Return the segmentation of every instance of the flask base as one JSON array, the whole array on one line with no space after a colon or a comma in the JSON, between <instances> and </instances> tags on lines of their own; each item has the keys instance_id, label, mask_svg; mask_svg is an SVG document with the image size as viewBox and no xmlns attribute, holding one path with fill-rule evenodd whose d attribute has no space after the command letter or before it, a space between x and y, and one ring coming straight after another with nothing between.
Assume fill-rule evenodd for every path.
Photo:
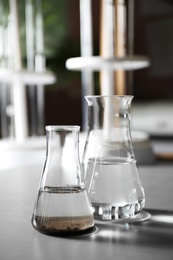
<instances>
[{"instance_id":1,"label":"flask base","mask_svg":"<svg viewBox=\"0 0 173 260\"><path fill-rule=\"evenodd\" d=\"M82 232L87 230L93 227L94 225L94 223L93 216L72 217L48 217L34 216L33 214L32 220L32 224L34 228L42 233L53 235L57 235L59 234L63 235L68 234L73 234Z\"/></svg>"},{"instance_id":2,"label":"flask base","mask_svg":"<svg viewBox=\"0 0 173 260\"><path fill-rule=\"evenodd\" d=\"M141 200L137 202L132 204L127 204L123 206L112 205L103 203L92 203L92 206L94 210L94 218L97 220L117 220L134 217L137 214L143 209L145 202L145 200Z\"/></svg>"}]
</instances>

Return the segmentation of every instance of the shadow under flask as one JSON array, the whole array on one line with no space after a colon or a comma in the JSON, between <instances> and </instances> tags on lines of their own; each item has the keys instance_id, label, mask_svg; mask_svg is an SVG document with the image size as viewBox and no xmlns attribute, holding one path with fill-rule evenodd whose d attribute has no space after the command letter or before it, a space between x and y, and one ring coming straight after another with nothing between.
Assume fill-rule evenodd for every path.
<instances>
[{"instance_id":1,"label":"shadow under flask","mask_svg":"<svg viewBox=\"0 0 173 260\"><path fill-rule=\"evenodd\" d=\"M46 159L40 183L37 197L32 218L32 224L35 229L43 233L55 235L64 233L84 231L94 226L93 210L87 193L82 174L78 151L79 132L80 128L79 126L46 126L46 137L47 141L46 150Z\"/></svg>"},{"instance_id":2,"label":"shadow under flask","mask_svg":"<svg viewBox=\"0 0 173 260\"><path fill-rule=\"evenodd\" d=\"M112 95L114 96L85 96L88 104L88 128L82 161L84 171L85 181L90 199L94 210L94 218L102 220L110 220L128 218L132 217L136 214L141 211L145 203L145 197L143 188L140 182L138 171L132 144L130 124L131 103L133 96L123 95L125 96Z\"/></svg>"}]
</instances>

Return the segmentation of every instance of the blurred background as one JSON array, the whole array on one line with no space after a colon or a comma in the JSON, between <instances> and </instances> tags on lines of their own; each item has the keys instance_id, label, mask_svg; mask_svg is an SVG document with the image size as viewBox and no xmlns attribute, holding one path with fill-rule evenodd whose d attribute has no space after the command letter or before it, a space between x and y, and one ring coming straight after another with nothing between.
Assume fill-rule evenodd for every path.
<instances>
[{"instance_id":1,"label":"blurred background","mask_svg":"<svg viewBox=\"0 0 173 260\"><path fill-rule=\"evenodd\" d=\"M173 133L173 122L172 118L173 106L173 2L170 0L142 0L138 1L134 1L135 6L134 11L134 53L138 55L145 55L149 57L151 62L151 66L144 69L133 71L133 88L129 90L127 84L127 94L134 94L133 107L133 112L132 117L135 130L136 129L148 131L153 136L172 137ZM51 87L46 89L46 123L49 124L53 123L58 124L69 124L73 123L82 125L81 100L81 88L80 73L68 71L65 67L65 62L69 57L80 56L80 47L79 0L71 1L55 1L57 8L48 14L52 13L52 19L59 17L60 20L55 22L57 31L50 35L45 32L45 35L49 36L49 40L52 36L52 46L49 44L52 54L48 59L48 65L57 75L58 80L55 88ZM99 8L100 0L92 0L94 40L94 55L99 55L99 35L100 29L99 25L100 13ZM94 85L96 94L98 94L100 88L97 73L95 73L95 80Z\"/></svg>"},{"instance_id":2,"label":"blurred background","mask_svg":"<svg viewBox=\"0 0 173 260\"><path fill-rule=\"evenodd\" d=\"M132 124L135 129L147 131L153 137L159 136L172 138L173 134L173 120L172 116L173 108L173 4L172 0L135 0L134 17L134 53L137 55L144 55L150 57L151 65L147 68L133 71L133 85L129 88L127 87L127 94L134 94L132 110ZM80 21L79 0L75 0L71 1L67 0L42 0L42 11L44 39L44 51L45 63L46 69L52 72L56 79L53 83L45 85L43 94L44 102L43 110L44 118L44 125L62 124L66 125L75 124L82 126L82 102L81 79L81 73L73 71L67 70L65 64L68 58L81 56L80 35ZM25 68L27 67L26 32L26 18L25 13L26 1L18 0L18 12L22 63ZM100 0L92 0L93 27L94 47L94 55L99 55L100 11ZM39 133L36 131L32 133L31 120L31 107L34 105L30 102L28 88L27 91L27 107L29 130L29 135L35 135L44 134L44 129ZM9 2L1 0L1 26L7 23L7 19L9 10ZM3 137L2 131L3 122L2 119L4 113L10 114L10 108L4 110L3 106L2 93L3 89L1 86L1 137ZM98 73L94 74L94 90L95 94L100 94L99 77ZM5 133L4 137L8 137L11 133Z\"/></svg>"}]
</instances>

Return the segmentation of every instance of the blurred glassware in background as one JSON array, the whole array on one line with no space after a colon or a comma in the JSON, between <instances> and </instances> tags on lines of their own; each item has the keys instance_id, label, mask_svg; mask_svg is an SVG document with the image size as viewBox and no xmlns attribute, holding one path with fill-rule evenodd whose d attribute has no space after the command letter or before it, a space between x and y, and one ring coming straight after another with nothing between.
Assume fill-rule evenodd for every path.
<instances>
[{"instance_id":1,"label":"blurred glassware in background","mask_svg":"<svg viewBox=\"0 0 173 260\"><path fill-rule=\"evenodd\" d=\"M0 84L1 98L0 103L1 117L1 137L15 140L17 144L21 144L30 136L44 135L44 85L55 83L55 76L50 72L46 71L45 65L44 44L43 22L42 11L42 0L26 0L25 3L23 12L25 15L25 22L26 66L22 63L21 42L21 27L22 25L18 13L19 5L17 1L18 0L0 1L0 13L1 15L0 24ZM27 94L28 96L28 105L27 102Z\"/></svg>"}]
</instances>

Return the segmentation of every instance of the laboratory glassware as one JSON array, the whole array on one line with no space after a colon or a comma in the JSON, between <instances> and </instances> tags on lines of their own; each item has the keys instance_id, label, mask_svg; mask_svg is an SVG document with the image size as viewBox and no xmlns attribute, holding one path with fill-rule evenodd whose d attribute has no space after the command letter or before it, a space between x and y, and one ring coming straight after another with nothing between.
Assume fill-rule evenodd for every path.
<instances>
[{"instance_id":1,"label":"laboratory glassware","mask_svg":"<svg viewBox=\"0 0 173 260\"><path fill-rule=\"evenodd\" d=\"M85 96L88 106L88 122L87 135L83 155L82 162L83 170L84 168L85 181L90 199L94 210L94 215L95 219L106 220L114 220L118 219L131 218L141 211L145 203L145 196L143 187L141 185L139 174L132 143L130 123L131 111L131 103L133 96L126 95L96 96Z\"/></svg>"},{"instance_id":2,"label":"laboratory glassware","mask_svg":"<svg viewBox=\"0 0 173 260\"><path fill-rule=\"evenodd\" d=\"M85 231L93 227L94 223L93 211L87 192L83 177L82 168L79 159L79 149L78 147L80 126L46 126L46 135L47 139L46 152L46 159L40 183L37 197L32 218L32 224L35 229L43 233L55 235L58 234L77 233Z\"/></svg>"}]
</instances>

